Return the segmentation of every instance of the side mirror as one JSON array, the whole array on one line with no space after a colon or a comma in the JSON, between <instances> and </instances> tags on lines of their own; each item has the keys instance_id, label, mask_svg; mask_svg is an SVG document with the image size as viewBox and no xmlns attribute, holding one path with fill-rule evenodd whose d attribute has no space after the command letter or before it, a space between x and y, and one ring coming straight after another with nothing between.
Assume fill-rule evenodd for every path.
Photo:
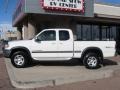
<instances>
[{"instance_id":1,"label":"side mirror","mask_svg":"<svg viewBox=\"0 0 120 90\"><path fill-rule=\"evenodd\" d=\"M40 40L37 36L35 39L36 42L40 42Z\"/></svg>"}]
</instances>

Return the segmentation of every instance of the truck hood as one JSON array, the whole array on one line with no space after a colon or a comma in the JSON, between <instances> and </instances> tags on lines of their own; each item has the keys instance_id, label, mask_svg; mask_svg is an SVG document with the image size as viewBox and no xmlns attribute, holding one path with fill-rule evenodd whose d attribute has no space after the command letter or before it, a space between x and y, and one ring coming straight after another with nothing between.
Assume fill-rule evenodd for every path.
<instances>
[{"instance_id":1,"label":"truck hood","mask_svg":"<svg viewBox=\"0 0 120 90\"><path fill-rule=\"evenodd\" d=\"M25 47L23 46L27 47L26 46L28 47L32 42L32 40L19 40L15 41L9 41L8 43L11 49L13 47L19 47L17 46L21 47L19 46Z\"/></svg>"}]
</instances>

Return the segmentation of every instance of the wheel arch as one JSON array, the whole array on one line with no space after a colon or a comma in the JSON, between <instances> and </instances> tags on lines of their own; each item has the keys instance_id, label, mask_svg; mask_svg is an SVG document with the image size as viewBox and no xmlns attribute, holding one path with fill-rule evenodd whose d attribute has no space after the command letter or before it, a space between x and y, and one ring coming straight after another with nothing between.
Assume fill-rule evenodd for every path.
<instances>
[{"instance_id":1,"label":"wheel arch","mask_svg":"<svg viewBox=\"0 0 120 90\"><path fill-rule=\"evenodd\" d=\"M91 52L95 53L102 58L100 59L103 60L103 56L104 58L102 50L100 48L96 47L89 47L85 49L84 49L81 56L82 61L84 57L87 53ZM101 63L102 63L102 62L101 61Z\"/></svg>"},{"instance_id":2,"label":"wheel arch","mask_svg":"<svg viewBox=\"0 0 120 90\"><path fill-rule=\"evenodd\" d=\"M13 54L14 53L18 51L23 51L27 53L30 57L31 59L31 54L28 48L19 46L17 47L15 47L11 49L10 58Z\"/></svg>"}]
</instances>

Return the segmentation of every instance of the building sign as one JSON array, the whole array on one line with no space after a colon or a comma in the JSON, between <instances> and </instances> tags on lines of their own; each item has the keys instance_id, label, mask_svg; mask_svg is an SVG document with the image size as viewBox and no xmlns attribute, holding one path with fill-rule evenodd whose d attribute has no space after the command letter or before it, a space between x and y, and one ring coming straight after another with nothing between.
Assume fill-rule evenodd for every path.
<instances>
[{"instance_id":1,"label":"building sign","mask_svg":"<svg viewBox=\"0 0 120 90\"><path fill-rule=\"evenodd\" d=\"M74 12L72 11L77 12L82 12L80 11L84 12L84 0L42 0L41 4L42 2L42 6L44 9L53 10L67 11L69 11Z\"/></svg>"}]
</instances>

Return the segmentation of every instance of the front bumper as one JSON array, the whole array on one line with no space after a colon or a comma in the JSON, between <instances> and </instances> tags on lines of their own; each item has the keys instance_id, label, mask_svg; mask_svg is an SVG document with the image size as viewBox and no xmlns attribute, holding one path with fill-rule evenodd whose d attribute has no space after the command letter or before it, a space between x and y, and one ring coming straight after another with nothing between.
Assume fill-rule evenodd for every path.
<instances>
[{"instance_id":1,"label":"front bumper","mask_svg":"<svg viewBox=\"0 0 120 90\"><path fill-rule=\"evenodd\" d=\"M7 58L11 57L10 56L11 51L6 49L3 49L3 55Z\"/></svg>"}]
</instances>

